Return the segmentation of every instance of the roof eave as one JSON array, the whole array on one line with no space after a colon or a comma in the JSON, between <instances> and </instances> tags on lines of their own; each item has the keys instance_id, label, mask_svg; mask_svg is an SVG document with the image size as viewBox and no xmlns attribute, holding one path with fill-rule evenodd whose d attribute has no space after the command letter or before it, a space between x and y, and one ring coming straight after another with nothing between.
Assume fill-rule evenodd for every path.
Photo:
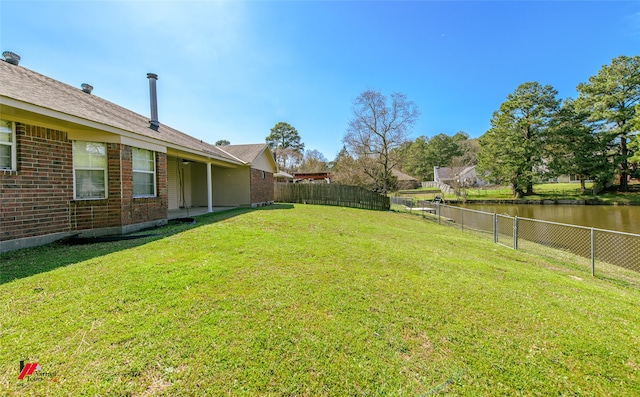
<instances>
[{"instance_id":1,"label":"roof eave","mask_svg":"<svg viewBox=\"0 0 640 397\"><path fill-rule=\"evenodd\" d=\"M90 120L48 108L11 98L4 95L0 95L0 105L10 107L31 113L89 128L107 132L137 140L163 146L177 150L183 151L202 156L218 161L239 165L245 165L246 163L232 156L236 161L205 151L186 146L168 142L160 139L156 139L139 134L135 132L126 130Z\"/></svg>"}]
</instances>

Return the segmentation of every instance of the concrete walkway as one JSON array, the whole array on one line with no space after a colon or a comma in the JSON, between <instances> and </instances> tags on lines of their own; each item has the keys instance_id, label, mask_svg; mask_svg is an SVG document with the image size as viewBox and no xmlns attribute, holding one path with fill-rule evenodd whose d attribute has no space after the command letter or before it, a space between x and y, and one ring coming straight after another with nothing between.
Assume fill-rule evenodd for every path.
<instances>
[{"instance_id":1,"label":"concrete walkway","mask_svg":"<svg viewBox=\"0 0 640 397\"><path fill-rule=\"evenodd\" d=\"M183 208L171 210L168 211L167 219L169 220L173 219L190 217L194 216L201 215L208 213L207 207L195 207L191 208ZM237 207L213 207L211 212L219 212L235 208Z\"/></svg>"}]
</instances>

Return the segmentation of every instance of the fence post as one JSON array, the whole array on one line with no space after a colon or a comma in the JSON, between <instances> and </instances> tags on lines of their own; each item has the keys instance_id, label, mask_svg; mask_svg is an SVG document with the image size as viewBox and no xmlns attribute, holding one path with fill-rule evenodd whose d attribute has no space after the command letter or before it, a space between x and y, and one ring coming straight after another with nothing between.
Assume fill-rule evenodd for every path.
<instances>
[{"instance_id":1,"label":"fence post","mask_svg":"<svg viewBox=\"0 0 640 397\"><path fill-rule=\"evenodd\" d=\"M460 213L461 229L463 232L464 230L464 210L461 208L459 208Z\"/></svg>"},{"instance_id":2,"label":"fence post","mask_svg":"<svg viewBox=\"0 0 640 397\"><path fill-rule=\"evenodd\" d=\"M494 243L498 243L498 220L497 213L494 213L493 216L493 225Z\"/></svg>"},{"instance_id":3,"label":"fence post","mask_svg":"<svg viewBox=\"0 0 640 397\"><path fill-rule=\"evenodd\" d=\"M518 248L518 217L516 216L514 217L513 228L513 247L516 251Z\"/></svg>"},{"instance_id":4,"label":"fence post","mask_svg":"<svg viewBox=\"0 0 640 397\"><path fill-rule=\"evenodd\" d=\"M591 263L592 271L591 269L592 276L595 276L595 232L594 228L591 228L590 238L591 252Z\"/></svg>"},{"instance_id":5,"label":"fence post","mask_svg":"<svg viewBox=\"0 0 640 397\"><path fill-rule=\"evenodd\" d=\"M440 221L440 202L437 202L436 205L438 221L438 224L442 223Z\"/></svg>"}]
</instances>

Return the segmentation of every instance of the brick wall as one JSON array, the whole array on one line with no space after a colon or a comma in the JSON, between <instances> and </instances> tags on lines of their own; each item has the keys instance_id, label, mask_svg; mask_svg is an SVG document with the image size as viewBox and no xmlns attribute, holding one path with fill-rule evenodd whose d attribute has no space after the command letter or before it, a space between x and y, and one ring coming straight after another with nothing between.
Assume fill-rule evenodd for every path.
<instances>
[{"instance_id":1,"label":"brick wall","mask_svg":"<svg viewBox=\"0 0 640 397\"><path fill-rule=\"evenodd\" d=\"M75 200L71 202L71 217L74 230L82 230L112 227L118 227L159 220L166 219L167 215L166 160L166 153L156 153L157 183L157 197L147 198L133 198L132 147L111 142L107 145L108 163L108 199L100 200Z\"/></svg>"},{"instance_id":2,"label":"brick wall","mask_svg":"<svg viewBox=\"0 0 640 397\"><path fill-rule=\"evenodd\" d=\"M0 171L0 240L9 240L60 232L69 231L69 201L73 196L72 145L65 132L40 127L16 123L17 161L18 171Z\"/></svg>"},{"instance_id":3,"label":"brick wall","mask_svg":"<svg viewBox=\"0 0 640 397\"><path fill-rule=\"evenodd\" d=\"M168 207L166 163L166 154L156 152L156 197L142 198L133 198L133 191L132 149L128 146L123 146L121 154L122 190L122 225L129 225L151 221L166 219Z\"/></svg>"},{"instance_id":4,"label":"brick wall","mask_svg":"<svg viewBox=\"0 0 640 397\"><path fill-rule=\"evenodd\" d=\"M107 146L107 179L108 199L77 200L71 199L69 203L71 230L76 231L84 231L94 229L113 227L118 227L122 225L121 212L122 191L121 182L122 177L120 163L120 154L122 149L122 145L110 142Z\"/></svg>"},{"instance_id":5,"label":"brick wall","mask_svg":"<svg viewBox=\"0 0 640 397\"><path fill-rule=\"evenodd\" d=\"M274 180L273 173L267 172L252 168L251 171L251 203L253 204L272 203L274 199Z\"/></svg>"},{"instance_id":6,"label":"brick wall","mask_svg":"<svg viewBox=\"0 0 640 397\"><path fill-rule=\"evenodd\" d=\"M5 241L57 233L118 227L166 219L168 206L167 193L166 153L156 153L157 198L133 198L131 147L115 143L107 143L108 165L108 198L96 200L73 200L73 162L72 143L65 132L16 122L17 154L17 171L0 171L0 241Z\"/></svg>"}]
</instances>

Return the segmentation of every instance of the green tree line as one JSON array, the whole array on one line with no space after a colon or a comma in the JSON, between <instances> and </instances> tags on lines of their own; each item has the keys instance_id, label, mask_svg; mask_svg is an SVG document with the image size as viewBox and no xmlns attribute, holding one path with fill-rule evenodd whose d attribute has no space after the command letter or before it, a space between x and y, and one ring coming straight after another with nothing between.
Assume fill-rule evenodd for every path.
<instances>
[{"instance_id":1,"label":"green tree line","mask_svg":"<svg viewBox=\"0 0 640 397\"><path fill-rule=\"evenodd\" d=\"M618 56L586 82L577 85L578 97L561 100L553 87L535 82L526 82L517 87L491 116L491 128L478 139L471 139L466 132L460 131L451 136L440 133L432 137L421 136L414 140L407 139L420 113L416 105L399 92L388 97L374 90L366 90L354 100L353 115L343 139L344 147L331 162L316 150L305 150L297 130L285 122L276 124L267 140L282 171L331 171L333 182L362 186L385 192L394 190L396 181L391 170L399 170L421 180L433 180L435 167L459 167L477 165L476 171L481 178L496 184L509 185L515 197L533 194L534 183L567 174L578 178L584 190L586 180L593 181L596 192L613 186L623 192L629 190L628 179L640 176L640 56Z\"/></svg>"},{"instance_id":2,"label":"green tree line","mask_svg":"<svg viewBox=\"0 0 640 397\"><path fill-rule=\"evenodd\" d=\"M577 86L578 98L557 99L557 92L553 87L535 82L527 82L520 85L494 113L491 119L491 128L479 139L478 168L492 182L511 185L515 197L533 194L533 181L568 174L579 177L583 190L585 180L592 180L597 191L616 185L620 191L628 191L628 181L630 177L640 177L640 139L638 132L640 125L640 56L621 56L613 59L609 65L604 65L597 74Z\"/></svg>"}]
</instances>

